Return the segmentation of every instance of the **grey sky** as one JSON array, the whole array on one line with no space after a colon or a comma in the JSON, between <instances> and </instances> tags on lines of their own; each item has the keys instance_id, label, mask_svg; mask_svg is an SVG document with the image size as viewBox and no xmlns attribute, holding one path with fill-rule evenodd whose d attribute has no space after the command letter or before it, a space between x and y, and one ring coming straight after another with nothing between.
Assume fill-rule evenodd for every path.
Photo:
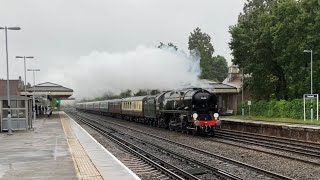
<instances>
[{"instance_id":1,"label":"grey sky","mask_svg":"<svg viewBox=\"0 0 320 180\"><path fill-rule=\"evenodd\" d=\"M173 42L182 50L187 51L188 36L193 29L198 26L211 36L216 54L224 55L230 63L231 56L228 44L230 38L228 27L236 23L238 15L242 10L245 0L53 0L1 0L0 13L0 26L21 26L21 31L8 31L10 70L10 76L15 79L20 75L24 79L23 68L23 62L15 59L16 55L35 56L35 59L28 62L28 68L40 68L41 72L37 76L37 83L50 81L68 86L68 82L64 81L59 82L59 78L47 74L54 74L55 70L69 65L72 70L72 63L77 61L82 56L88 56L92 51L107 52L125 52L136 49L140 45L150 47L158 45L160 41L165 42ZM0 34L0 78L6 78L4 30ZM28 72L28 81L32 80L32 74Z\"/></svg>"}]
</instances>

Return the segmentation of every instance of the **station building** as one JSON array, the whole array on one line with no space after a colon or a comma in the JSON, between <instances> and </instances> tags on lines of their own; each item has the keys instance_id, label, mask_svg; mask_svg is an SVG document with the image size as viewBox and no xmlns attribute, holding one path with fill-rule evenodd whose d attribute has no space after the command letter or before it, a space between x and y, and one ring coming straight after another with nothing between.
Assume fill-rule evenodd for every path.
<instances>
[{"instance_id":1,"label":"station building","mask_svg":"<svg viewBox=\"0 0 320 180\"><path fill-rule=\"evenodd\" d=\"M21 77L17 80L9 80L10 94L11 119L12 129L15 130L25 130L32 127L32 121L33 117L32 108L33 106L32 95L35 94L36 101L36 107L48 107L52 106L52 100L61 100L69 98L73 94L73 90L54 83L47 82L35 85L35 86L26 85L27 90L25 93L24 87L25 87L24 83L21 79ZM0 79L0 132L9 130L7 128L8 105L7 90L7 80ZM36 113L39 115L41 113Z\"/></svg>"},{"instance_id":2,"label":"station building","mask_svg":"<svg viewBox=\"0 0 320 180\"><path fill-rule=\"evenodd\" d=\"M222 115L233 115L237 114L237 109L240 104L241 106L242 100L242 76L239 69L237 65L232 65L228 67L228 75L226 79L222 82L221 83L205 80L203 82L204 88L217 95L219 112ZM244 89L243 96L244 96L244 100L250 100L251 98L249 91L246 89Z\"/></svg>"}]
</instances>

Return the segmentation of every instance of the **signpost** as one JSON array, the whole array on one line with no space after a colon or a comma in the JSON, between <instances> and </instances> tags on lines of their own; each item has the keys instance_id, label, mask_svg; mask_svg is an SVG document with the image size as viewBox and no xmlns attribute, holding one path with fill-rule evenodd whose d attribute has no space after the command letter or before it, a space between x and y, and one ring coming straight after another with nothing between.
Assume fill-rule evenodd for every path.
<instances>
[{"instance_id":1,"label":"signpost","mask_svg":"<svg viewBox=\"0 0 320 180\"><path fill-rule=\"evenodd\" d=\"M249 111L249 117L250 115L251 103L251 101L248 101Z\"/></svg>"},{"instance_id":2,"label":"signpost","mask_svg":"<svg viewBox=\"0 0 320 180\"><path fill-rule=\"evenodd\" d=\"M319 104L319 95L317 94L304 94L303 98L304 100L304 122L306 119L306 99L311 99L311 103L312 103L313 99L317 98L315 99L317 99L316 103L317 101L317 109L316 107L317 112L317 116L316 117L318 122L319 114L319 109L318 111L319 107L318 108ZM311 117L311 121L313 121L313 104L311 104L311 106L310 111Z\"/></svg>"}]
</instances>

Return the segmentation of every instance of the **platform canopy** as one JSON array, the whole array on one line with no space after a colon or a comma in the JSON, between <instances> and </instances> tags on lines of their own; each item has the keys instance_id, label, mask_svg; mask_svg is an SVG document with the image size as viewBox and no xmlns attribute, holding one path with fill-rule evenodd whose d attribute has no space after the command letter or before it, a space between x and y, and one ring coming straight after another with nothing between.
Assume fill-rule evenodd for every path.
<instances>
[{"instance_id":1,"label":"platform canopy","mask_svg":"<svg viewBox=\"0 0 320 180\"><path fill-rule=\"evenodd\" d=\"M33 93L37 96L46 96L50 98L66 99L73 95L73 90L60 85L49 82L45 82L45 83L38 84L29 88L27 88L27 96L32 96L33 94ZM25 95L25 91L21 92L21 95Z\"/></svg>"}]
</instances>

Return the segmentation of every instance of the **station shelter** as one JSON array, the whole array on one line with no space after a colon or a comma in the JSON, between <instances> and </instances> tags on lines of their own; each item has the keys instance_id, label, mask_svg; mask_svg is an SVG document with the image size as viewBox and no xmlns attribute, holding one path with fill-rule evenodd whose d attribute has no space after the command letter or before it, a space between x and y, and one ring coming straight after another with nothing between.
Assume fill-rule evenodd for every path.
<instances>
[{"instance_id":1,"label":"station shelter","mask_svg":"<svg viewBox=\"0 0 320 180\"><path fill-rule=\"evenodd\" d=\"M48 82L43 83L27 88L27 91L25 93L23 83L19 77L19 80L10 80L10 96L11 118L12 130L26 130L32 126L33 113L32 109L33 105L33 94L35 98L35 107L46 107L50 108L59 109L60 104L60 100L68 99L69 97L73 95L73 90L54 83ZM8 122L7 115L8 117L8 101L6 93L6 80L0 80L0 132L9 130L7 126ZM41 116L41 113L37 113L36 117L37 116Z\"/></svg>"},{"instance_id":2,"label":"station shelter","mask_svg":"<svg viewBox=\"0 0 320 180\"><path fill-rule=\"evenodd\" d=\"M27 96L32 97L32 95L35 95L36 101L36 105L39 106L43 106L51 108L58 109L60 108L60 101L63 100L67 99L71 96L73 95L73 90L69 88L62 86L61 85L49 82L44 82L46 83L41 83L31 87L27 89ZM25 92L21 92L21 96L25 94Z\"/></svg>"},{"instance_id":3,"label":"station shelter","mask_svg":"<svg viewBox=\"0 0 320 180\"><path fill-rule=\"evenodd\" d=\"M11 125L13 130L25 130L30 127L30 123L29 119L33 118L32 117L32 101L33 100L28 97L22 96L10 96L11 117ZM8 114L8 100L7 96L0 96L0 125L0 132L9 130L8 129L7 125L8 123L8 118L7 120Z\"/></svg>"}]
</instances>

